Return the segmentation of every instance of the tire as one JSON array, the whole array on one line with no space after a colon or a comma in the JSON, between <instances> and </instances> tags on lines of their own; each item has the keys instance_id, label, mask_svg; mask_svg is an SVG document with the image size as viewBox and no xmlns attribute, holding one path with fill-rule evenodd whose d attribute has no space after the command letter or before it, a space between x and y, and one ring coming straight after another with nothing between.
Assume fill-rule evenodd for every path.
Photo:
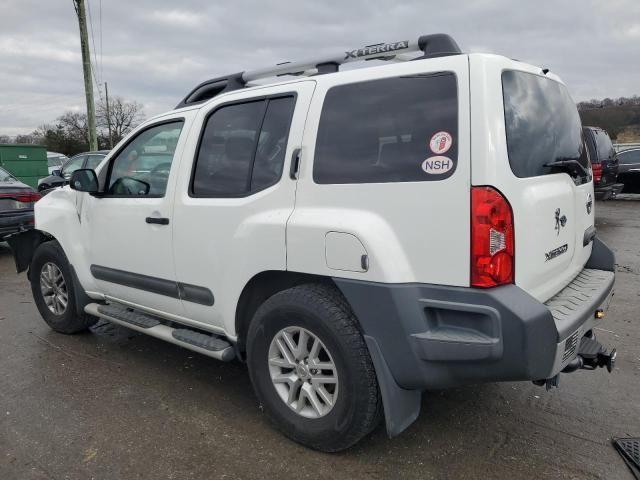
<instances>
[{"instance_id":1,"label":"tire","mask_svg":"<svg viewBox=\"0 0 640 480\"><path fill-rule=\"evenodd\" d=\"M85 314L78 314L76 310L76 294L70 266L65 254L57 241L49 241L39 245L34 254L30 268L30 282L35 303L44 321L56 332L67 334L73 334L85 331L99 320L95 317ZM66 306L62 304L66 294Z\"/></svg>"},{"instance_id":2,"label":"tire","mask_svg":"<svg viewBox=\"0 0 640 480\"><path fill-rule=\"evenodd\" d=\"M41 192L50 188L52 188L47 184L42 184L38 186L38 191Z\"/></svg>"},{"instance_id":3,"label":"tire","mask_svg":"<svg viewBox=\"0 0 640 480\"><path fill-rule=\"evenodd\" d=\"M383 409L375 371L357 320L342 295L333 287L320 284L304 284L275 294L259 307L250 325L247 340L247 362L252 383L257 396L267 415L279 430L293 440L308 447L325 452L335 452L349 448L369 433L380 423ZM284 331L295 344L305 343L307 349L299 349L296 368L292 368L274 339L285 340ZM293 384L298 392L316 389L316 403L320 408L314 408L309 396L298 393L298 400L290 405L287 400ZM308 353L314 350L315 339L319 340L315 355L307 355L308 365L299 367L300 358L304 364L304 350ZM335 383L321 384L325 391L320 393L319 378L334 377ZM271 377L281 374L293 382L274 383ZM300 342L303 330L307 342ZM289 347L287 351L295 356L295 351ZM312 365L320 365L322 369L314 369ZM328 397L334 404L323 400ZM334 369L324 369L332 364ZM294 410L302 406L302 412Z\"/></svg>"}]
</instances>

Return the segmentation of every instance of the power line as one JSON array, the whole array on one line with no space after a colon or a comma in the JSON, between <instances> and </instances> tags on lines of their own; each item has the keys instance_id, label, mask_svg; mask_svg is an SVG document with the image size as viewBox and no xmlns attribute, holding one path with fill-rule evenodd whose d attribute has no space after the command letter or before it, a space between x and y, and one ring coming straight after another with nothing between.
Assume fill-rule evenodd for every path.
<instances>
[{"instance_id":1,"label":"power line","mask_svg":"<svg viewBox=\"0 0 640 480\"><path fill-rule=\"evenodd\" d=\"M91 35L91 41L93 53L94 58L92 63L97 65L98 64L97 60L95 42L94 34L94 30L92 22L91 5L91 0L86 0L87 4L87 10L89 21L89 28ZM94 80L97 87L99 92L100 83L97 78L95 69L92 64L92 72Z\"/></svg>"},{"instance_id":2,"label":"power line","mask_svg":"<svg viewBox=\"0 0 640 480\"><path fill-rule=\"evenodd\" d=\"M102 0L99 0L99 23L100 45L100 76L101 80L104 80L103 59L103 40L102 17Z\"/></svg>"}]
</instances>

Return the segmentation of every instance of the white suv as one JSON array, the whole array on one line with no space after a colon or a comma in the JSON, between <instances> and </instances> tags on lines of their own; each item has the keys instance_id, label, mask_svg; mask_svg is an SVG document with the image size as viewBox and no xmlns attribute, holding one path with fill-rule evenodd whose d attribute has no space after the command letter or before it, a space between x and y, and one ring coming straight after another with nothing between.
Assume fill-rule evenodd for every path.
<instances>
[{"instance_id":1,"label":"white suv","mask_svg":"<svg viewBox=\"0 0 640 480\"><path fill-rule=\"evenodd\" d=\"M421 391L481 382L531 380L548 388L557 384L559 372L613 365L616 351L609 353L594 338L593 326L602 316L614 283L614 254L595 236L592 174L577 111L563 83L549 71L496 55L462 53L448 35L428 35L420 39L370 46L333 57L216 78L197 86L175 110L145 122L120 143L95 170L76 170L69 186L52 192L35 205L37 230L10 239L19 271L29 268L34 297L42 317L56 332L81 332L101 318L224 361L246 361L258 399L277 427L292 439L318 450L337 451L351 446L376 427L383 416L390 436L401 433L419 415ZM373 59L380 65L339 72L341 63ZM257 85L256 80L294 74L293 80Z\"/></svg>"}]
</instances>

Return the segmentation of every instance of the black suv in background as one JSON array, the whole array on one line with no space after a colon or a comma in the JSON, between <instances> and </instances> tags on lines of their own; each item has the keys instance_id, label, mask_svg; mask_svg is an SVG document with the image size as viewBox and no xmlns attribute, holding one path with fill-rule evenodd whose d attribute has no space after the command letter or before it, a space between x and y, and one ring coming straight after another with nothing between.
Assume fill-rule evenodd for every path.
<instances>
[{"instance_id":1,"label":"black suv in background","mask_svg":"<svg viewBox=\"0 0 640 480\"><path fill-rule=\"evenodd\" d=\"M62 170L54 170L53 174L38 181L38 191L42 192L49 189L67 184L73 172L78 169L84 168L95 169L109 152L109 150L101 150L99 151L87 152L78 154L74 156L62 165Z\"/></svg>"},{"instance_id":2,"label":"black suv in background","mask_svg":"<svg viewBox=\"0 0 640 480\"><path fill-rule=\"evenodd\" d=\"M592 166L594 187L596 199L604 200L613 198L622 191L623 184L617 183L618 167L618 159L614 148L608 133L604 130L598 127L583 127L583 132L589 153Z\"/></svg>"}]
</instances>

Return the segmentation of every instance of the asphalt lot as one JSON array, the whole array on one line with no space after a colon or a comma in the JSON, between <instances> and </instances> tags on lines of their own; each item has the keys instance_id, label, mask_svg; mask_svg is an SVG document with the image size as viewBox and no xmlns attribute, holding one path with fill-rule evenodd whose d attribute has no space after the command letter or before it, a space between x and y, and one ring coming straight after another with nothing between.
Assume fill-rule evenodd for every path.
<instances>
[{"instance_id":1,"label":"asphalt lot","mask_svg":"<svg viewBox=\"0 0 640 480\"><path fill-rule=\"evenodd\" d=\"M637 320L640 309L640 201L621 200L596 204L598 234L616 251L618 266L616 292L609 313L596 332L603 343L618 347L618 367L613 373L584 371L562 376L559 389L548 392L529 383L490 384L424 394L421 418L402 435L390 441L382 428L349 451L334 455L317 453L294 444L271 428L258 406L243 364L225 364L112 324L100 323L88 334L65 336L51 332L38 315L24 274L17 276L7 245L0 243L0 479L107 479L392 478L506 478L629 479L633 478L609 442L612 436L640 436L640 325Z\"/></svg>"}]
</instances>

